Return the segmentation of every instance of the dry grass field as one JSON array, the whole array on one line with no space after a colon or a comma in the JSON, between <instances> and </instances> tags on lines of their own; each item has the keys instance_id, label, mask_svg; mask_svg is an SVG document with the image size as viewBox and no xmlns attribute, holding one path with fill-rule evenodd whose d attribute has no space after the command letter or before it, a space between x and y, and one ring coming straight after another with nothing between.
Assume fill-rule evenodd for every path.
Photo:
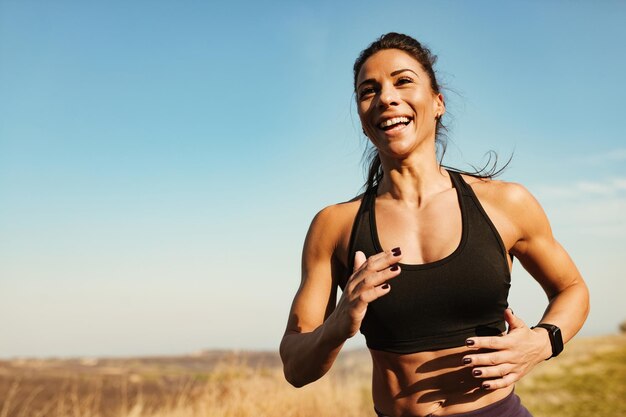
<instances>
[{"instance_id":1,"label":"dry grass field","mask_svg":"<svg viewBox=\"0 0 626 417\"><path fill-rule=\"evenodd\" d=\"M182 357L111 359L36 360L32 359L0 361L0 417L299 417L372 416L369 354L364 351L343 352L333 370L320 381L300 389L293 388L284 381L278 356L274 353L246 352L208 352ZM615 417L626 416L626 335L615 335L596 338L578 339L569 344L561 356L539 366L517 386L516 391L536 417L566 417L576 416Z\"/></svg>"}]
</instances>

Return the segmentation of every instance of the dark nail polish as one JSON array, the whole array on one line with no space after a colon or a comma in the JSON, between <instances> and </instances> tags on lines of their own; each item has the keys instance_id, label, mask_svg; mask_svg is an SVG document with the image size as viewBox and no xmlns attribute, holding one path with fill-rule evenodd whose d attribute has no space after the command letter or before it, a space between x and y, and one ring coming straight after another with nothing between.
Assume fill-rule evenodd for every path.
<instances>
[{"instance_id":1,"label":"dark nail polish","mask_svg":"<svg viewBox=\"0 0 626 417\"><path fill-rule=\"evenodd\" d=\"M470 364L471 362L471 358L464 358L463 360L463 364Z\"/></svg>"},{"instance_id":2,"label":"dark nail polish","mask_svg":"<svg viewBox=\"0 0 626 417\"><path fill-rule=\"evenodd\" d=\"M391 251L394 256L399 256L401 255L401 251L400 247L395 247L397 248L393 248Z\"/></svg>"},{"instance_id":3,"label":"dark nail polish","mask_svg":"<svg viewBox=\"0 0 626 417\"><path fill-rule=\"evenodd\" d=\"M490 388L489 384L482 384L481 388L484 390L488 390Z\"/></svg>"},{"instance_id":4,"label":"dark nail polish","mask_svg":"<svg viewBox=\"0 0 626 417\"><path fill-rule=\"evenodd\" d=\"M387 283L386 283L382 285L381 288L386 290L387 289L391 286Z\"/></svg>"},{"instance_id":5,"label":"dark nail polish","mask_svg":"<svg viewBox=\"0 0 626 417\"><path fill-rule=\"evenodd\" d=\"M473 340L469 339L467 339L466 342L466 346L472 346L476 343Z\"/></svg>"},{"instance_id":6,"label":"dark nail polish","mask_svg":"<svg viewBox=\"0 0 626 417\"><path fill-rule=\"evenodd\" d=\"M397 265L393 265L390 269L391 271L395 271L399 270L399 266Z\"/></svg>"},{"instance_id":7,"label":"dark nail polish","mask_svg":"<svg viewBox=\"0 0 626 417\"><path fill-rule=\"evenodd\" d=\"M472 375L476 377L482 375L482 371L478 370L473 370L472 373Z\"/></svg>"}]
</instances>

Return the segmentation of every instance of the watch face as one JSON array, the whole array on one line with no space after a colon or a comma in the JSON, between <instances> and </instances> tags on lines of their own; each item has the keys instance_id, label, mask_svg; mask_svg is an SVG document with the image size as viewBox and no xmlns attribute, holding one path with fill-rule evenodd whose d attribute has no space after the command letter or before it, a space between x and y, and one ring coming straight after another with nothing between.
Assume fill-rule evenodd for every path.
<instances>
[{"instance_id":1,"label":"watch face","mask_svg":"<svg viewBox=\"0 0 626 417\"><path fill-rule=\"evenodd\" d=\"M553 357L558 355L563 349L563 344L561 332L560 328L556 326L552 325L550 331L549 330L551 345L552 343Z\"/></svg>"},{"instance_id":2,"label":"watch face","mask_svg":"<svg viewBox=\"0 0 626 417\"><path fill-rule=\"evenodd\" d=\"M561 353L563 349L563 342L560 328L554 325L545 323L541 323L534 327L541 327L547 330L549 337L552 349L552 357L554 357Z\"/></svg>"},{"instance_id":3,"label":"watch face","mask_svg":"<svg viewBox=\"0 0 626 417\"><path fill-rule=\"evenodd\" d=\"M563 348L563 344L561 332L560 328L559 328L555 326L554 337L555 335L555 340L558 344L561 351Z\"/></svg>"}]
</instances>

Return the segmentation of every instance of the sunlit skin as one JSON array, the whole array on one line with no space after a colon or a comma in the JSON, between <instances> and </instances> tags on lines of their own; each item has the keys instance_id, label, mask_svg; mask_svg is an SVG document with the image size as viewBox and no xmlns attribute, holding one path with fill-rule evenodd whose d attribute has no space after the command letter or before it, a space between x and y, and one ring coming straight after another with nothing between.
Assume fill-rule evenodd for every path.
<instances>
[{"instance_id":1,"label":"sunlit skin","mask_svg":"<svg viewBox=\"0 0 626 417\"><path fill-rule=\"evenodd\" d=\"M443 96L432 91L429 76L414 58L401 50L387 49L376 53L366 60L357 78L357 107L364 132L379 152L384 173L376 199L376 221L381 244L385 251L366 259L362 253L348 254L348 246L352 224L360 203L360 198L325 208L313 220L303 248L302 280L291 309L286 331L280 346L286 379L295 386L302 386L318 379L329 370L345 341L356 334L370 302L393 291L393 279L401 272L390 269L396 263L414 264L429 263L450 255L460 243L462 224L457 197L448 174L438 164L435 148L436 121L446 112ZM401 355L370 349L373 364L372 388L375 407L388 416L422 416L434 413L441 416L474 410L504 398L513 390L514 383L552 354L546 329L532 329L507 309L504 318L509 326L508 333L498 337L473 337L473 345ZM578 332L589 311L587 286L569 256L553 237L548 221L540 205L525 188L517 184L464 176L465 181L472 187L507 248L542 286L548 297L548 306L541 321L560 326L565 343ZM390 130L381 129L381 122L401 115L408 124L400 124ZM351 276L338 301L337 282L345 276ZM346 269L348 257L355 259L353 272ZM401 255L395 256L390 249L401 247Z\"/></svg>"}]
</instances>

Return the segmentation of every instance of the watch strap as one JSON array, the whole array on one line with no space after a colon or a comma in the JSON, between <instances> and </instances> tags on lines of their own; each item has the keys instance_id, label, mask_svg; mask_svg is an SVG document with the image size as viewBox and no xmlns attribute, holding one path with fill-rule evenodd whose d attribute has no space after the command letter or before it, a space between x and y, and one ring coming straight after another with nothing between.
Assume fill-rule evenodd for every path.
<instances>
[{"instance_id":1,"label":"watch strap","mask_svg":"<svg viewBox=\"0 0 626 417\"><path fill-rule=\"evenodd\" d=\"M561 332L559 327L555 325L546 323L540 323L530 329L532 329L539 327L546 329L548 331L549 339L551 344L552 352L552 356L551 356L545 360L549 360L550 358L558 356L563 350L563 342Z\"/></svg>"}]
</instances>

